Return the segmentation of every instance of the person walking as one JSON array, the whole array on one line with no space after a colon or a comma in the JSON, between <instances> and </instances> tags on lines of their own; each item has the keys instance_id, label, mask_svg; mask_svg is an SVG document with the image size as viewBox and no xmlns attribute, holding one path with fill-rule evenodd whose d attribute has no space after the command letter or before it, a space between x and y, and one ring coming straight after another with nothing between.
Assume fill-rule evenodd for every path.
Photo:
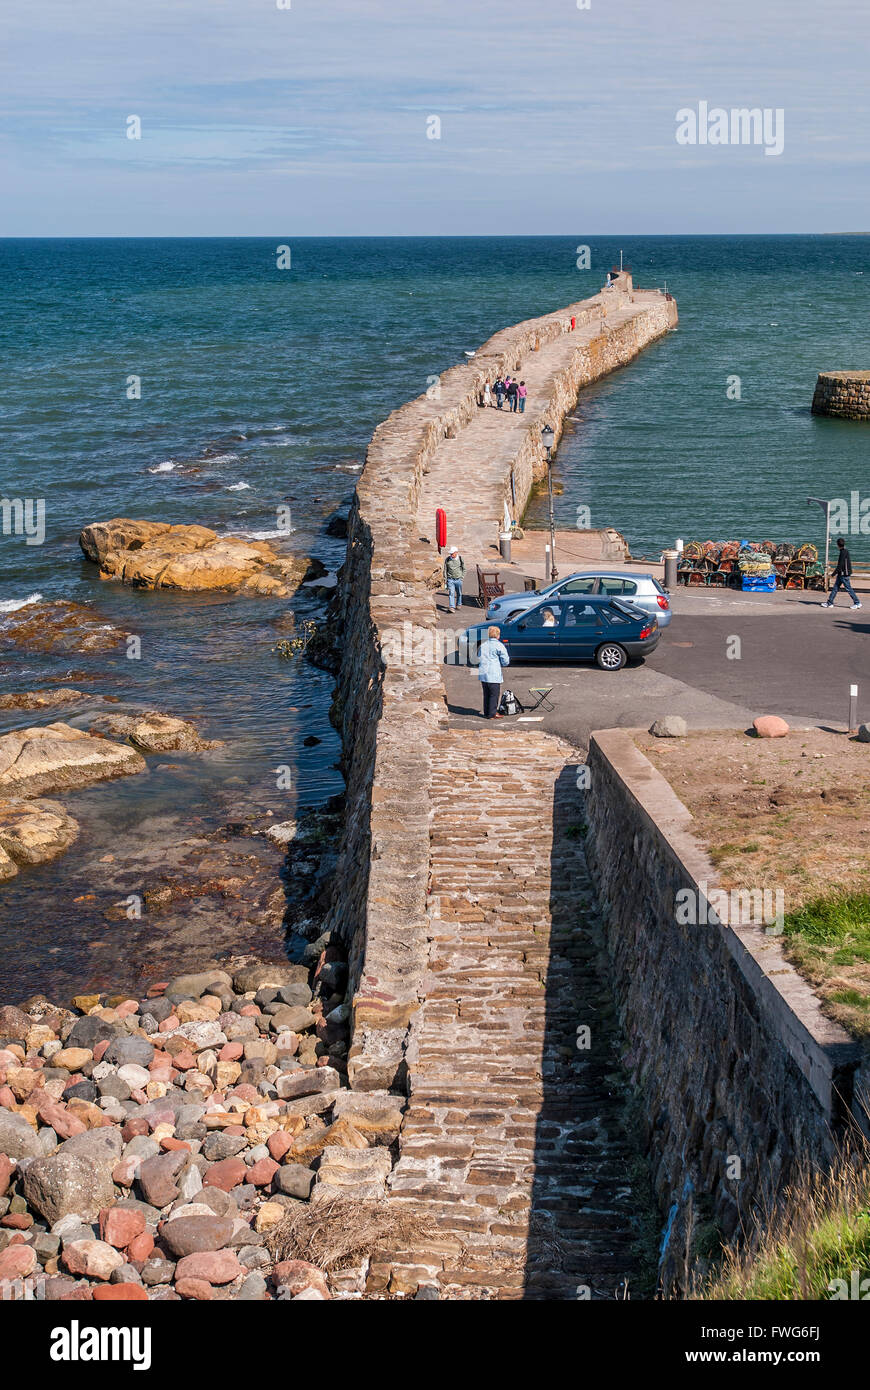
<instances>
[{"instance_id":1,"label":"person walking","mask_svg":"<svg viewBox=\"0 0 870 1390\"><path fill-rule=\"evenodd\" d=\"M505 383L501 377L498 377L494 384L494 389L497 403L497 407L500 411L503 407L503 402L505 390Z\"/></svg>"},{"instance_id":2,"label":"person walking","mask_svg":"<svg viewBox=\"0 0 870 1390\"><path fill-rule=\"evenodd\" d=\"M828 610L834 606L834 599L842 586L852 600L852 611L859 610L864 606L859 600L850 580L852 572L852 565L851 558L843 537L838 537L837 541L838 553L834 582L826 602L821 605Z\"/></svg>"},{"instance_id":3,"label":"person walking","mask_svg":"<svg viewBox=\"0 0 870 1390\"><path fill-rule=\"evenodd\" d=\"M518 389L518 384L516 380L511 380L507 388L509 407L512 413L517 413Z\"/></svg>"},{"instance_id":4,"label":"person walking","mask_svg":"<svg viewBox=\"0 0 870 1390\"><path fill-rule=\"evenodd\" d=\"M492 399L492 389L488 379L485 383L483 393L483 403L484 407L492 407L493 402Z\"/></svg>"},{"instance_id":5,"label":"person walking","mask_svg":"<svg viewBox=\"0 0 870 1390\"><path fill-rule=\"evenodd\" d=\"M461 607L463 599L462 586L465 573L465 565L457 547L453 546L449 551L444 564L444 579L448 597L449 611L454 612L457 607Z\"/></svg>"},{"instance_id":6,"label":"person walking","mask_svg":"<svg viewBox=\"0 0 870 1390\"><path fill-rule=\"evenodd\" d=\"M520 413L524 413L525 409L527 394L527 388L523 379L519 384L517 391L518 407Z\"/></svg>"},{"instance_id":7,"label":"person walking","mask_svg":"<svg viewBox=\"0 0 870 1390\"><path fill-rule=\"evenodd\" d=\"M502 668L511 664L507 650L500 640L500 629L496 626L489 626L487 639L482 642L480 648L478 678L483 687L483 717L487 719L504 717L497 712L501 696Z\"/></svg>"}]
</instances>

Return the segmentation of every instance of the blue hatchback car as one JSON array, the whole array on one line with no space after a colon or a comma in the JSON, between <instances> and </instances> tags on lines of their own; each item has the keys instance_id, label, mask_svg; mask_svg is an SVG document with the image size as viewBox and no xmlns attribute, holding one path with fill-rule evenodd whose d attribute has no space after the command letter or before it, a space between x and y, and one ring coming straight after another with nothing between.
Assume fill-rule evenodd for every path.
<instances>
[{"instance_id":1,"label":"blue hatchback car","mask_svg":"<svg viewBox=\"0 0 870 1390\"><path fill-rule=\"evenodd\" d=\"M643 658L654 650L661 638L657 619L626 601L612 598L589 596L575 599L547 600L509 620L496 622L512 663L539 661L549 663L593 661L603 670L616 671L624 667L629 659ZM486 639L491 622L469 626L464 635L467 641L467 660L476 665L476 655L480 642Z\"/></svg>"}]
</instances>

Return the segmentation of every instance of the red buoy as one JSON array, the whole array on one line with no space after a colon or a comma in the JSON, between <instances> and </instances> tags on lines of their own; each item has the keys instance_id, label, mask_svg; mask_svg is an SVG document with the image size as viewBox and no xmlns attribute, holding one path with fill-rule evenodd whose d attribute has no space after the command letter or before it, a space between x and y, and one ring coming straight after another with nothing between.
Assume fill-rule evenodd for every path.
<instances>
[{"instance_id":1,"label":"red buoy","mask_svg":"<svg viewBox=\"0 0 870 1390\"><path fill-rule=\"evenodd\" d=\"M443 549L446 544L447 525L446 518L446 512L441 507L436 510L435 524L436 526L436 540L439 550Z\"/></svg>"}]
</instances>

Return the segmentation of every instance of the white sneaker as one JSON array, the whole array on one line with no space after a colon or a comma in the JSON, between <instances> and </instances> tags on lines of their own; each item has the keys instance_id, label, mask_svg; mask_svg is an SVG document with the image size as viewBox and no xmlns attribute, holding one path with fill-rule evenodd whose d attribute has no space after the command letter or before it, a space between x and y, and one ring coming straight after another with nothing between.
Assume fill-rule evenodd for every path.
<instances>
[{"instance_id":1,"label":"white sneaker","mask_svg":"<svg viewBox=\"0 0 870 1390\"><path fill-rule=\"evenodd\" d=\"M856 611L863 608L863 604L859 602L852 605L852 611Z\"/></svg>"},{"instance_id":2,"label":"white sneaker","mask_svg":"<svg viewBox=\"0 0 870 1390\"><path fill-rule=\"evenodd\" d=\"M834 604L827 602L823 602L820 606L825 609L829 609L833 608Z\"/></svg>"}]
</instances>

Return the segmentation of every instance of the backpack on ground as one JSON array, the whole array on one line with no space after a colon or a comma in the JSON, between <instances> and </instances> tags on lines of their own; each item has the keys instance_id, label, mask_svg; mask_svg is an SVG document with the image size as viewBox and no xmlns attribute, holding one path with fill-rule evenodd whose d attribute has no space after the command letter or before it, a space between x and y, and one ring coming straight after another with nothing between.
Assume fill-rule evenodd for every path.
<instances>
[{"instance_id":1,"label":"backpack on ground","mask_svg":"<svg viewBox=\"0 0 870 1390\"><path fill-rule=\"evenodd\" d=\"M524 711L524 707L512 690L505 689L502 694L500 703L499 712L506 716L512 716Z\"/></svg>"}]
</instances>

